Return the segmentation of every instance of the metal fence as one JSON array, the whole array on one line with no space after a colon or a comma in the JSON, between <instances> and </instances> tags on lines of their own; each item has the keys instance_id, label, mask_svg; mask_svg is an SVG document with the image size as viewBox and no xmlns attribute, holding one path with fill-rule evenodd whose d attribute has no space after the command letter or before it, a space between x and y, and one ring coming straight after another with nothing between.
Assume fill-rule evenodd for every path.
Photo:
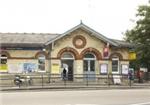
<instances>
[{"instance_id":1,"label":"metal fence","mask_svg":"<svg viewBox=\"0 0 150 105\"><path fill-rule=\"evenodd\" d=\"M139 82L138 78L136 78L136 76L131 77L133 78L129 78L129 75L115 74L102 74L104 75L96 74L79 74L69 75L65 78L63 78L63 75L59 74L41 73L35 73L33 74L1 74L0 77L0 87L12 87L27 88L31 87L33 88L58 87L82 87L93 86L94 87L99 86L109 86L113 85L122 86L134 86L134 84ZM15 84L15 80L16 76L20 76L21 84L17 85ZM143 78L141 78L141 83L142 83L146 82L150 80L150 76L149 74L147 80ZM72 77L70 80L69 77Z\"/></svg>"}]
</instances>

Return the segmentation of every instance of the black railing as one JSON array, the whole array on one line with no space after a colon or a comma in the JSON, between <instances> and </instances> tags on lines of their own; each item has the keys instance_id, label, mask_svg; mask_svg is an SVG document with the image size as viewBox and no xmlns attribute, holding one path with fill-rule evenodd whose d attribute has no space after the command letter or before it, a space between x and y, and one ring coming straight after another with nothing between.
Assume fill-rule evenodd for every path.
<instances>
[{"instance_id":1,"label":"black railing","mask_svg":"<svg viewBox=\"0 0 150 105\"><path fill-rule=\"evenodd\" d=\"M104 75L96 74L81 74L67 75L66 79L64 79L62 75L58 74L54 74L44 73L41 74L37 73L35 74L4 74L0 75L0 87L14 87L27 88L31 87L33 88L58 87L76 87L80 86L79 87L98 86L108 86L108 87L112 85L123 86L134 86L135 83L138 83L138 78L135 77L137 76L133 76L133 78L129 78L129 75L115 74ZM19 78L21 82L20 84L16 84L16 76L19 76ZM148 81L150 80L150 76L147 77ZM147 82L143 77L143 82ZM74 77L70 79L69 77Z\"/></svg>"}]
</instances>

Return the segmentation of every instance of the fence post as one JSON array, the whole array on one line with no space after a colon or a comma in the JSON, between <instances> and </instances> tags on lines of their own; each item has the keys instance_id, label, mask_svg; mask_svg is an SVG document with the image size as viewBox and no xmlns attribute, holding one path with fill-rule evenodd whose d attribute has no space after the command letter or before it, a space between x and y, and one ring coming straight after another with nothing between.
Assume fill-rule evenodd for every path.
<instances>
[{"instance_id":1,"label":"fence post","mask_svg":"<svg viewBox=\"0 0 150 105\"><path fill-rule=\"evenodd\" d=\"M42 89L44 85L43 82L43 74L41 74L42 76Z\"/></svg>"},{"instance_id":2,"label":"fence post","mask_svg":"<svg viewBox=\"0 0 150 105\"><path fill-rule=\"evenodd\" d=\"M88 74L86 74L86 86L88 86L88 81L89 77L88 79Z\"/></svg>"},{"instance_id":3,"label":"fence post","mask_svg":"<svg viewBox=\"0 0 150 105\"><path fill-rule=\"evenodd\" d=\"M66 88L66 77L64 80L64 85Z\"/></svg>"},{"instance_id":4,"label":"fence post","mask_svg":"<svg viewBox=\"0 0 150 105\"><path fill-rule=\"evenodd\" d=\"M108 76L108 85L110 88L110 82L109 73Z\"/></svg>"},{"instance_id":5,"label":"fence post","mask_svg":"<svg viewBox=\"0 0 150 105\"><path fill-rule=\"evenodd\" d=\"M51 75L49 72L48 77L48 83L52 82L50 81Z\"/></svg>"}]
</instances>

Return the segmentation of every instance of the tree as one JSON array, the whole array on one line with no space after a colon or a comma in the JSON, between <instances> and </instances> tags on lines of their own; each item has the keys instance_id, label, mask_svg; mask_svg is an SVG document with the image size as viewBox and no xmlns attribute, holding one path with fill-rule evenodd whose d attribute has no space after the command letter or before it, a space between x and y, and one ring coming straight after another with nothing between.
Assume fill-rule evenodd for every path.
<instances>
[{"instance_id":1,"label":"tree","mask_svg":"<svg viewBox=\"0 0 150 105\"><path fill-rule=\"evenodd\" d=\"M136 22L136 26L132 29L131 30L127 30L125 34L125 40L129 42L137 44L136 45L135 50L137 54L137 58L136 60L131 62L131 64L135 66L136 67L147 67L150 72L150 0L149 3L147 5L143 5L138 7L138 14L137 12L136 17L139 19Z\"/></svg>"}]
</instances>

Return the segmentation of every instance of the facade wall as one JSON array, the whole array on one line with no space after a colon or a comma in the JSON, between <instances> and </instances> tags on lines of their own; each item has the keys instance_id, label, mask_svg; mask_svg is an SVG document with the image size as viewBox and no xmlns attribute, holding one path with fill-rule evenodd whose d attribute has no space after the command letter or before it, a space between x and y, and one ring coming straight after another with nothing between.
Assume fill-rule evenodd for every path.
<instances>
[{"instance_id":1,"label":"facade wall","mask_svg":"<svg viewBox=\"0 0 150 105\"><path fill-rule=\"evenodd\" d=\"M55 45L52 51L51 56L55 58L57 57L58 52L62 49L66 47L70 47L76 49L80 54L81 52L82 51L87 48L90 47L94 48L98 50L102 53L104 44L103 42L93 36L93 37L83 30L79 29L80 30L77 30L68 35L67 35L64 37L55 42ZM86 46L84 48L80 49L75 48L75 47L72 42L74 37L78 35L81 35L85 37L87 42Z\"/></svg>"},{"instance_id":2,"label":"facade wall","mask_svg":"<svg viewBox=\"0 0 150 105\"><path fill-rule=\"evenodd\" d=\"M15 57L24 58L22 57L26 58L30 58L30 57L34 58L37 52L38 52L40 51L32 50L8 50L9 53L11 57Z\"/></svg>"},{"instance_id":3,"label":"facade wall","mask_svg":"<svg viewBox=\"0 0 150 105\"><path fill-rule=\"evenodd\" d=\"M78 59L75 58L75 54L74 56L73 69L73 73L76 74L82 74L84 73L83 68L83 58L80 56L83 56L84 53L82 53L85 49L90 48L97 49L95 50L99 52L101 58L100 59L96 58L95 63L95 74L100 74L100 65L103 64L107 64L108 66L108 72L109 74L112 70L112 63L111 59L104 59L103 56L103 50L105 45L106 47L106 43L92 35L91 34L90 32L87 32L81 29L78 29L76 30L54 42L54 47L53 45L52 50L50 53L51 56L47 55L49 57L45 58L47 59L45 63L45 70L48 72L56 74L60 74L61 73L63 69L61 64L61 60L58 55L61 50L65 48L71 48L75 50L79 55ZM27 63L32 63L36 65L36 71L38 71L38 60L36 57L36 55L42 50L9 50L7 51L13 59L8 59L7 65L17 65ZM120 69L122 64L127 65L129 64L128 57L128 49L123 48L117 49L113 49L111 46L109 50L110 55L114 53L119 53L122 57L123 58L119 60ZM76 48L73 44L73 39L78 35L83 36L86 40L86 45L82 48ZM47 50L49 50L48 48ZM47 51L46 52L47 54ZM54 70L55 69L57 70Z\"/></svg>"},{"instance_id":4,"label":"facade wall","mask_svg":"<svg viewBox=\"0 0 150 105\"><path fill-rule=\"evenodd\" d=\"M35 56L38 56L38 53L42 51L39 50L5 50L5 52L9 53L10 57L9 56L7 60L7 64L6 67L7 65L7 70L4 71L7 71L9 73L17 73L24 72L24 68L28 69L27 68L26 66L25 68L25 65L29 65L30 67L30 65L34 66L34 71L36 72L40 71L38 68L39 63L38 62L38 58ZM50 68L49 64L49 60L47 58L45 61L45 71L48 72L49 72L49 68Z\"/></svg>"},{"instance_id":5,"label":"facade wall","mask_svg":"<svg viewBox=\"0 0 150 105\"><path fill-rule=\"evenodd\" d=\"M96 60L95 65L95 72L96 74L100 74L100 64L108 64L108 73L111 73L112 69L111 70L112 66L111 67L112 63L111 59L109 60L110 59L104 60L103 57L103 52L104 46L107 44L105 43L101 40L100 40L94 36L90 35L92 33L85 32L85 31L81 29L77 29L79 30L73 31L73 32L58 40L54 43L53 49L51 53L51 57L57 59L58 64L60 64L60 73L62 72L61 63L61 61L59 57L58 59L58 54L62 49L66 48L66 47L75 49L79 54L80 56L81 54L81 52L87 48L94 48L96 49L101 53L102 59L98 60ZM117 53L121 54L122 58L119 63L120 67L121 70L121 65L123 64L127 64L127 65L129 64L128 57L128 49L122 49L124 48L116 49L115 50L110 48L110 54ZM79 49L74 46L73 44L73 40L75 36L78 36L76 35L80 35L84 37L85 37L86 41L86 44L84 48L79 48ZM76 59L78 60L74 60L74 66L73 64L74 74L81 74L85 73L83 71L83 59ZM53 60L52 61L53 63Z\"/></svg>"}]
</instances>

